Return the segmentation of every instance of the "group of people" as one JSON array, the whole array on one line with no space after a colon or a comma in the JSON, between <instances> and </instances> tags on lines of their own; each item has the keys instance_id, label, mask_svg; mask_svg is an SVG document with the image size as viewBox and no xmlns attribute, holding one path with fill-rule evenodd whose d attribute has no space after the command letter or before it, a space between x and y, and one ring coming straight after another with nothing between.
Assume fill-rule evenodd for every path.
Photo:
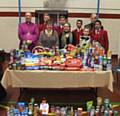
<instances>
[{"instance_id":1,"label":"group of people","mask_svg":"<svg viewBox=\"0 0 120 116\"><path fill-rule=\"evenodd\" d=\"M68 21L65 16L60 16L59 21L59 25L53 25L53 23L49 14L45 13L43 17L44 22L41 24L40 25L32 23L32 15L30 12L26 12L28 13L25 13L25 22L20 24L19 25L18 30L18 34L20 41L20 48L24 41L28 41L27 42L29 45L29 50L31 50L36 46L40 45L41 46L50 48L54 48L57 46L61 49L65 47L66 45L70 44L75 45L75 46L80 44L81 42L81 37L84 37L90 39L90 42L96 41L100 43L101 45L105 50L106 52L109 48L109 44L107 31L105 30L103 25L102 25L101 21L97 19L97 15L95 14L91 14L90 18L91 22L83 27L83 21L80 19L79 18L76 22L76 29L72 30L71 29L71 25Z\"/></svg>"}]
</instances>

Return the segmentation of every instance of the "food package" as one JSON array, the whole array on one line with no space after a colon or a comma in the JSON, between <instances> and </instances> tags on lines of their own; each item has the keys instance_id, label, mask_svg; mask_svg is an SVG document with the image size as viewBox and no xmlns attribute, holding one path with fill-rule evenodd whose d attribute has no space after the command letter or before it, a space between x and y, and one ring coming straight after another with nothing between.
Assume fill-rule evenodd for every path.
<instances>
[{"instance_id":1,"label":"food package","mask_svg":"<svg viewBox=\"0 0 120 116\"><path fill-rule=\"evenodd\" d=\"M68 67L82 67L82 59L78 58L80 59L76 58L70 58L65 61L65 66Z\"/></svg>"}]
</instances>

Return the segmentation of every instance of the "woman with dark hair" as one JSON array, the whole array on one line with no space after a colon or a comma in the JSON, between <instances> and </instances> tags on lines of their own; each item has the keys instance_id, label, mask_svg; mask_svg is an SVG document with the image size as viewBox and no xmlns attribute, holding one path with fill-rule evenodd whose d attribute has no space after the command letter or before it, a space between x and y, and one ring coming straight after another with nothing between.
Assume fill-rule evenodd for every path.
<instances>
[{"instance_id":1,"label":"woman with dark hair","mask_svg":"<svg viewBox=\"0 0 120 116\"><path fill-rule=\"evenodd\" d=\"M95 27L91 34L92 40L92 41L96 41L100 43L103 48L104 48L106 53L107 53L108 49L109 49L109 45L108 34L106 30L105 31L100 20L96 20L95 23Z\"/></svg>"},{"instance_id":2,"label":"woman with dark hair","mask_svg":"<svg viewBox=\"0 0 120 116\"><path fill-rule=\"evenodd\" d=\"M76 45L76 40L75 36L71 31L71 27L70 23L65 23L63 28L63 32L60 34L59 39L59 48L61 49L65 47L65 46L69 44Z\"/></svg>"}]
</instances>

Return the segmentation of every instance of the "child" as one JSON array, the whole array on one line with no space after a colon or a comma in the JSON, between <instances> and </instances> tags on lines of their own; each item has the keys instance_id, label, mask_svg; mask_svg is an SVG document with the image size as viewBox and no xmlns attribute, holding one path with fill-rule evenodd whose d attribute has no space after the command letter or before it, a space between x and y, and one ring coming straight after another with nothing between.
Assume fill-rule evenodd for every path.
<instances>
[{"instance_id":1,"label":"child","mask_svg":"<svg viewBox=\"0 0 120 116\"><path fill-rule=\"evenodd\" d=\"M42 102L40 105L40 109L42 116L47 116L49 111L49 104L47 102L46 98L44 98L43 97Z\"/></svg>"},{"instance_id":2,"label":"child","mask_svg":"<svg viewBox=\"0 0 120 116\"><path fill-rule=\"evenodd\" d=\"M91 40L90 33L89 29L88 28L84 28L83 33L83 34L80 38L80 43L79 44L82 49L87 50L85 49L89 48Z\"/></svg>"}]
</instances>

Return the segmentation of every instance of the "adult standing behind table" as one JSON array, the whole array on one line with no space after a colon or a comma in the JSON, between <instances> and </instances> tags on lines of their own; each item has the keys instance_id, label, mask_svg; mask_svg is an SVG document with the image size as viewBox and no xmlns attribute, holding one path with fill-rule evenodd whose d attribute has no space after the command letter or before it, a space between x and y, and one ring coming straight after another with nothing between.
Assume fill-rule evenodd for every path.
<instances>
[{"instance_id":1,"label":"adult standing behind table","mask_svg":"<svg viewBox=\"0 0 120 116\"><path fill-rule=\"evenodd\" d=\"M105 50L105 52L106 54L109 48L109 45L108 34L106 30L105 31L100 20L96 20L95 23L95 27L92 33L91 32L92 41L96 41L100 43L100 44Z\"/></svg>"},{"instance_id":2,"label":"adult standing behind table","mask_svg":"<svg viewBox=\"0 0 120 116\"><path fill-rule=\"evenodd\" d=\"M76 37L76 41L78 45L80 42L80 36L84 35L83 34L83 28L82 27L83 21L79 19L76 21L76 29L75 29L72 31L75 35Z\"/></svg>"},{"instance_id":3,"label":"adult standing behind table","mask_svg":"<svg viewBox=\"0 0 120 116\"><path fill-rule=\"evenodd\" d=\"M20 24L19 23L18 32L19 39L20 41L19 48L22 48L22 43L23 45L24 41L26 41L28 45L28 49L31 51L36 45L38 40L39 34L39 32L38 27L35 23L31 22L32 18L32 14L30 12L26 12L28 13L25 13L25 22L24 22Z\"/></svg>"},{"instance_id":4,"label":"adult standing behind table","mask_svg":"<svg viewBox=\"0 0 120 116\"><path fill-rule=\"evenodd\" d=\"M62 33L64 29L64 25L67 21L66 17L62 15L59 17L59 25L55 26L55 30L58 32L58 36Z\"/></svg>"},{"instance_id":5,"label":"adult standing behind table","mask_svg":"<svg viewBox=\"0 0 120 116\"><path fill-rule=\"evenodd\" d=\"M85 28L87 28L91 31L90 32L94 29L95 23L95 22L97 19L97 15L93 13L92 13L90 17L90 21L91 21L89 24L85 25Z\"/></svg>"},{"instance_id":6,"label":"adult standing behind table","mask_svg":"<svg viewBox=\"0 0 120 116\"><path fill-rule=\"evenodd\" d=\"M48 13L44 13L43 16L43 23L39 25L39 32L43 31L46 27L47 22L51 20L49 19L51 19L49 14Z\"/></svg>"},{"instance_id":7,"label":"adult standing behind table","mask_svg":"<svg viewBox=\"0 0 120 116\"><path fill-rule=\"evenodd\" d=\"M57 46L58 46L59 42L58 44L59 40L58 35L56 31L53 29L53 25L51 21L48 21L46 25L46 28L42 31L41 31L38 43L38 45L40 45L44 47L47 47L53 49Z\"/></svg>"},{"instance_id":8,"label":"adult standing behind table","mask_svg":"<svg viewBox=\"0 0 120 116\"><path fill-rule=\"evenodd\" d=\"M71 44L75 46L76 44L76 38L74 34L74 33L71 32L71 27L70 23L65 23L63 28L63 32L60 34L59 39L59 48L61 49L65 47L66 45Z\"/></svg>"}]
</instances>

